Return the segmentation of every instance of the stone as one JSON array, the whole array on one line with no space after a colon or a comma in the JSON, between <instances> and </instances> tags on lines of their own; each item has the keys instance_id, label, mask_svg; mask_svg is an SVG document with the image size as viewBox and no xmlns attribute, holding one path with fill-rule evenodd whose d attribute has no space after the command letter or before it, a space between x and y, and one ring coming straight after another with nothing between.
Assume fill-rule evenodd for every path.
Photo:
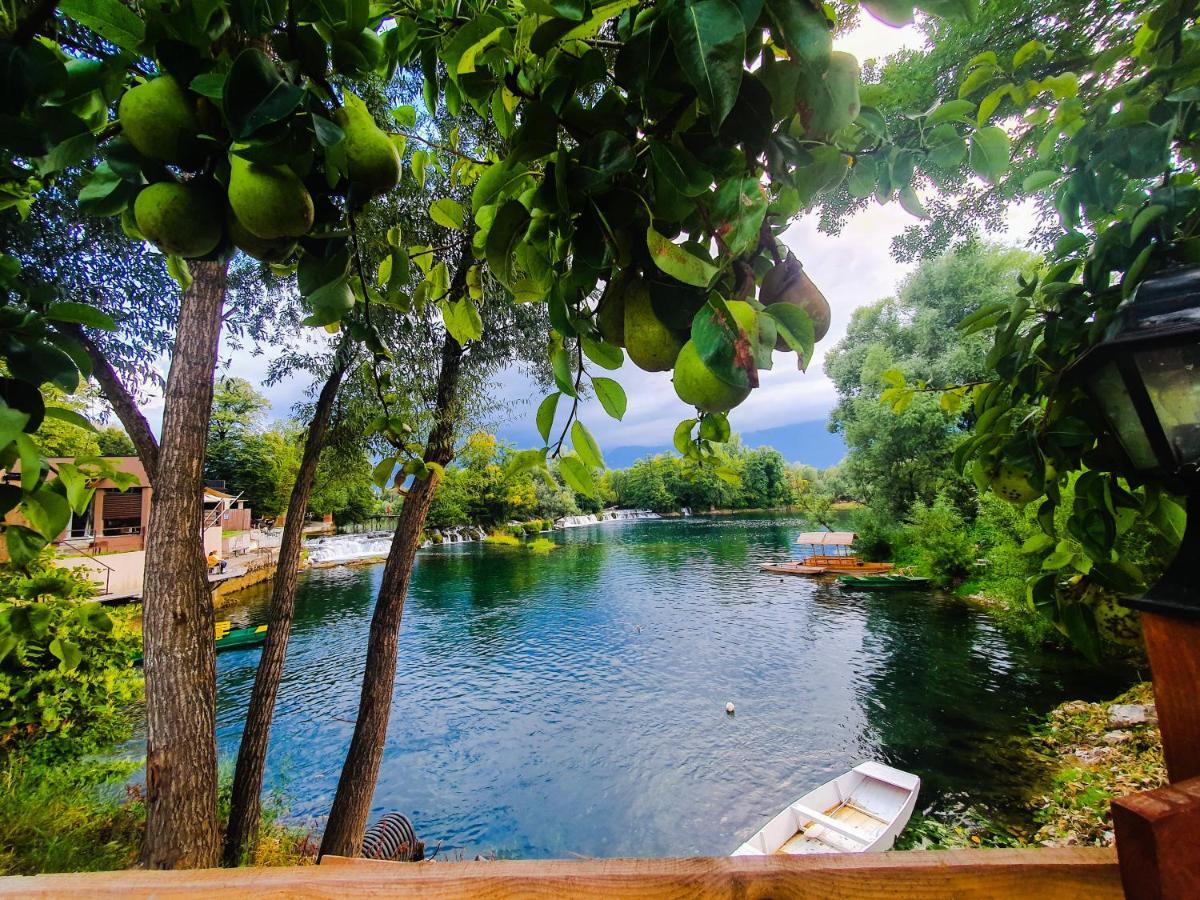
<instances>
[{"instance_id":1,"label":"stone","mask_svg":"<svg viewBox=\"0 0 1200 900\"><path fill-rule=\"evenodd\" d=\"M1073 755L1086 765L1094 765L1105 761L1114 753L1113 749L1109 747L1097 747L1093 748L1079 748L1073 751Z\"/></svg>"},{"instance_id":2,"label":"stone","mask_svg":"<svg viewBox=\"0 0 1200 900\"><path fill-rule=\"evenodd\" d=\"M1129 731L1114 730L1108 732L1103 735L1102 739L1104 743L1111 746L1125 743L1132 740L1133 736Z\"/></svg>"},{"instance_id":3,"label":"stone","mask_svg":"<svg viewBox=\"0 0 1200 900\"><path fill-rule=\"evenodd\" d=\"M1153 704L1114 704L1108 708L1108 719L1107 724L1110 729L1118 729L1141 725L1151 724L1157 721L1155 709Z\"/></svg>"}]
</instances>

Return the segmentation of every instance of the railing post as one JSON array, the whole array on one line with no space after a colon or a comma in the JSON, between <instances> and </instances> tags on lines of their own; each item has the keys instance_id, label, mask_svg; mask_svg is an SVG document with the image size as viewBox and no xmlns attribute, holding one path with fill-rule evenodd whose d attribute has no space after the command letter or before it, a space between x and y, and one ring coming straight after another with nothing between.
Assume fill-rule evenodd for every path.
<instances>
[{"instance_id":1,"label":"railing post","mask_svg":"<svg viewBox=\"0 0 1200 900\"><path fill-rule=\"evenodd\" d=\"M1123 885L1128 898L1135 900L1170 900L1200 897L1200 620L1143 610L1142 626L1152 671L1156 709L1170 785L1157 790L1114 799L1112 812Z\"/></svg>"}]
</instances>

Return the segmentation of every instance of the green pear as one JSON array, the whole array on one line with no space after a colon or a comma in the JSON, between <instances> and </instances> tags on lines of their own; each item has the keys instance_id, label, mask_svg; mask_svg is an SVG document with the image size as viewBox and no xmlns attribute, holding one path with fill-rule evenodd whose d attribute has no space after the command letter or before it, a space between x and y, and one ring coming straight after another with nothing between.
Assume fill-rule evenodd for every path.
<instances>
[{"instance_id":1,"label":"green pear","mask_svg":"<svg viewBox=\"0 0 1200 900\"><path fill-rule=\"evenodd\" d=\"M336 111L335 118L345 135L343 146L350 181L370 196L386 193L396 187L401 178L401 157L395 145L387 134L377 126L364 101L347 91L344 96L345 105Z\"/></svg>"},{"instance_id":2,"label":"green pear","mask_svg":"<svg viewBox=\"0 0 1200 900\"><path fill-rule=\"evenodd\" d=\"M625 308L623 279L618 276L610 280L597 306L596 319L598 328L605 341L621 347L625 346L624 324Z\"/></svg>"},{"instance_id":3,"label":"green pear","mask_svg":"<svg viewBox=\"0 0 1200 900\"><path fill-rule=\"evenodd\" d=\"M215 190L209 184L187 183L168 181L147 186L137 195L134 205L134 213L137 229L145 238L165 253L187 258L201 257L211 253L219 244L223 234L218 198Z\"/></svg>"},{"instance_id":4,"label":"green pear","mask_svg":"<svg viewBox=\"0 0 1200 900\"><path fill-rule=\"evenodd\" d=\"M304 236L311 229L314 221L314 206L311 196L298 176L288 166L254 163L239 156L230 154L231 169L228 191L229 205L242 226L258 238L269 239Z\"/></svg>"},{"instance_id":5,"label":"green pear","mask_svg":"<svg viewBox=\"0 0 1200 900\"><path fill-rule=\"evenodd\" d=\"M990 486L992 492L1006 501L1014 505L1023 506L1042 496L1044 492L1035 486L1030 475L1014 466L1006 463L1001 464L991 479Z\"/></svg>"},{"instance_id":6,"label":"green pear","mask_svg":"<svg viewBox=\"0 0 1200 900\"><path fill-rule=\"evenodd\" d=\"M631 360L640 368L647 371L666 371L672 369L683 345L684 341L657 317L654 311L646 281L636 277L631 279L623 291L625 347Z\"/></svg>"},{"instance_id":7,"label":"green pear","mask_svg":"<svg viewBox=\"0 0 1200 900\"><path fill-rule=\"evenodd\" d=\"M750 393L750 387L740 388L718 378L704 363L693 340L688 340L680 351L674 367L673 383L678 396L686 403L708 413L727 412L741 403Z\"/></svg>"},{"instance_id":8,"label":"green pear","mask_svg":"<svg viewBox=\"0 0 1200 900\"><path fill-rule=\"evenodd\" d=\"M856 58L851 54L835 50L831 55L826 69L820 76L807 84L808 108L812 111L805 124L807 134L826 138L857 119L861 108L859 92L860 69Z\"/></svg>"},{"instance_id":9,"label":"green pear","mask_svg":"<svg viewBox=\"0 0 1200 900\"><path fill-rule=\"evenodd\" d=\"M279 263L289 258L296 249L297 243L294 238L263 239L259 237L244 227L230 209L226 217L226 228L231 240L236 247L249 256L260 261L270 263Z\"/></svg>"},{"instance_id":10,"label":"green pear","mask_svg":"<svg viewBox=\"0 0 1200 900\"><path fill-rule=\"evenodd\" d=\"M681 350L674 366L673 382L677 395L686 403L708 413L727 412L741 403L750 393L751 388L732 385L720 378L704 363L694 342L688 339ZM727 301L726 305L739 327L746 332L752 342L757 336L757 312L745 301Z\"/></svg>"},{"instance_id":11,"label":"green pear","mask_svg":"<svg viewBox=\"0 0 1200 900\"><path fill-rule=\"evenodd\" d=\"M828 301L808 275L799 261L790 251L786 259L774 265L763 278L759 298L763 305L767 306L777 303L784 302L797 306L808 314L813 326L815 341L820 341L828 331L831 323L831 311ZM783 338L778 337L775 349L785 352L791 349Z\"/></svg>"},{"instance_id":12,"label":"green pear","mask_svg":"<svg viewBox=\"0 0 1200 900\"><path fill-rule=\"evenodd\" d=\"M203 160L203 147L198 139L199 127L193 105L179 84L169 75L163 75L126 91L118 105L118 114L123 134L138 151L147 157L176 165L192 166Z\"/></svg>"}]
</instances>

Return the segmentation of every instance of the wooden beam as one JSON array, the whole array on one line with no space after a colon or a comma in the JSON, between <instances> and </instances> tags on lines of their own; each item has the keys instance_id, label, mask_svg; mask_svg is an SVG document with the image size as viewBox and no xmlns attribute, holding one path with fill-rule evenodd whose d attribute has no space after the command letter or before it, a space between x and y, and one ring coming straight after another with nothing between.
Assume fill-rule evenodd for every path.
<instances>
[{"instance_id":1,"label":"wooden beam","mask_svg":"<svg viewBox=\"0 0 1200 900\"><path fill-rule=\"evenodd\" d=\"M1114 851L1106 848L1047 848L1043 849L824 854L804 857L717 857L707 858L394 863L326 857L321 866L160 871L145 870L0 878L0 897L38 898L72 896L129 900L202 894L206 897L291 897L340 898L350 895L493 900L521 897L560 898L729 898L775 898L801 900L833 898L1005 898L1037 895L1038 900L1117 899L1123 895Z\"/></svg>"},{"instance_id":2,"label":"wooden beam","mask_svg":"<svg viewBox=\"0 0 1200 900\"><path fill-rule=\"evenodd\" d=\"M1200 777L1200 626L1200 622L1144 611L1141 616L1142 627L1152 672L1156 711L1161 734L1165 761L1170 781L1177 782Z\"/></svg>"},{"instance_id":3,"label":"wooden beam","mask_svg":"<svg viewBox=\"0 0 1200 900\"><path fill-rule=\"evenodd\" d=\"M1131 900L1169 900L1200 897L1200 777L1158 789L1117 798L1112 805L1113 822L1120 853L1121 875L1126 895Z\"/></svg>"}]
</instances>

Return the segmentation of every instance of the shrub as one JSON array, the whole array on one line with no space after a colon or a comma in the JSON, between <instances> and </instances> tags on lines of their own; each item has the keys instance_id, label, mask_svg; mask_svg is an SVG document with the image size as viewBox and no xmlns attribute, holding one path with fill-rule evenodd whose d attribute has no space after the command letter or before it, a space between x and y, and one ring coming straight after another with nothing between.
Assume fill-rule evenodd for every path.
<instances>
[{"instance_id":1,"label":"shrub","mask_svg":"<svg viewBox=\"0 0 1200 900\"><path fill-rule=\"evenodd\" d=\"M489 544L505 546L519 546L522 542L510 533L504 532L496 532L485 537L484 541Z\"/></svg>"},{"instance_id":2,"label":"shrub","mask_svg":"<svg viewBox=\"0 0 1200 900\"><path fill-rule=\"evenodd\" d=\"M900 541L901 527L893 515L883 509L871 506L865 506L854 511L851 518L852 527L857 536L855 546L857 551L870 560L885 560L891 558Z\"/></svg>"},{"instance_id":3,"label":"shrub","mask_svg":"<svg viewBox=\"0 0 1200 900\"><path fill-rule=\"evenodd\" d=\"M960 580L968 574L976 557L976 546L971 532L959 511L946 497L939 495L931 506L918 504L911 515L911 526L906 535L913 557L922 571L927 574L936 585L944 587Z\"/></svg>"},{"instance_id":4,"label":"shrub","mask_svg":"<svg viewBox=\"0 0 1200 900\"><path fill-rule=\"evenodd\" d=\"M0 746L8 750L26 748L40 760L95 750L124 737L129 728L128 707L141 693L141 676L130 662L141 646L134 609L108 610L85 599L94 593L94 587L79 571L54 567L47 553L22 571L10 566L0 567Z\"/></svg>"}]
</instances>

